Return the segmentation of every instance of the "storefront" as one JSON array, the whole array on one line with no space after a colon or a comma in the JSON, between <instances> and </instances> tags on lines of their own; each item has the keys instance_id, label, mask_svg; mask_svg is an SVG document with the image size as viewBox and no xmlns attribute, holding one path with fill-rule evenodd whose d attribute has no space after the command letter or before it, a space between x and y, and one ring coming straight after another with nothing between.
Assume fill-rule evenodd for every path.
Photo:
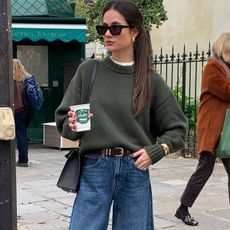
<instances>
[{"instance_id":1,"label":"storefront","mask_svg":"<svg viewBox=\"0 0 230 230\"><path fill-rule=\"evenodd\" d=\"M13 13L12 26L13 54L14 58L19 58L23 63L29 73L34 73L43 91L44 97L44 103L41 109L37 112L35 114L28 131L29 137L31 142L41 142L43 137L42 128L42 124L46 122L50 122L54 121L54 111L60 103L64 93L79 64L85 57L86 26L86 22L84 18L78 18L70 17L70 7L64 18L65 11L60 10L60 4L55 16L56 17L50 17L44 16L38 17L37 12L35 16L18 15L18 10L16 16ZM59 0L61 5L65 2L65 9L66 11L67 2L63 0ZM45 1L40 0L42 4ZM38 0L34 2L36 3L40 1ZM22 0L18 0L17 2L23 1ZM13 1L15 4L16 0Z\"/></svg>"}]
</instances>

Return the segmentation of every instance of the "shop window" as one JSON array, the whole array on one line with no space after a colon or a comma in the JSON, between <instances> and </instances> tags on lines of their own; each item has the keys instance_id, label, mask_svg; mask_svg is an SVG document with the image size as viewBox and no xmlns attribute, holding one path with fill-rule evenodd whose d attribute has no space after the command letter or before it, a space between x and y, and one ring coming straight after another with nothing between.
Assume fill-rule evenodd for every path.
<instances>
[{"instance_id":1,"label":"shop window","mask_svg":"<svg viewBox=\"0 0 230 230\"><path fill-rule=\"evenodd\" d=\"M17 58L21 60L26 69L30 74L34 73L41 87L48 87L48 46L29 46L19 45L21 46L17 46Z\"/></svg>"}]
</instances>

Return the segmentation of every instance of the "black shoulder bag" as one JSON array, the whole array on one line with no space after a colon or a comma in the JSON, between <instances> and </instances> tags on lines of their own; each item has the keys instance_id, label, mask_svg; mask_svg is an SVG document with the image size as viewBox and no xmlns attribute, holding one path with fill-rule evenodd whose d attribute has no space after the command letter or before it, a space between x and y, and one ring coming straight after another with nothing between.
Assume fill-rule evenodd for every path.
<instances>
[{"instance_id":1,"label":"black shoulder bag","mask_svg":"<svg viewBox=\"0 0 230 230\"><path fill-rule=\"evenodd\" d=\"M81 164L82 158L79 153L79 148L75 148L77 149L73 149L68 153L65 156L67 159L59 177L57 184L57 186L67 192L77 193L79 188L79 184L82 166ZM91 80L88 87L86 102L89 102L89 99L92 89L96 74L97 70L98 61L96 61L94 65Z\"/></svg>"}]
</instances>

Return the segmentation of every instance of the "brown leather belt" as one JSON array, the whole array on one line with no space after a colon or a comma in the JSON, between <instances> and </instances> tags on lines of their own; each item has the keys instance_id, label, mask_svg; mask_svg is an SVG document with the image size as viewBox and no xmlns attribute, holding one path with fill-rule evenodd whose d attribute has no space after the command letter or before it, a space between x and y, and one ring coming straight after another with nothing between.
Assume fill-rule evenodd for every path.
<instances>
[{"instance_id":1,"label":"brown leather belt","mask_svg":"<svg viewBox=\"0 0 230 230\"><path fill-rule=\"evenodd\" d=\"M84 155L96 155L113 156L122 156L126 155L126 156L130 154L131 152L128 150L120 147L116 147L114 148L107 148L101 149L91 150L84 152Z\"/></svg>"}]
</instances>

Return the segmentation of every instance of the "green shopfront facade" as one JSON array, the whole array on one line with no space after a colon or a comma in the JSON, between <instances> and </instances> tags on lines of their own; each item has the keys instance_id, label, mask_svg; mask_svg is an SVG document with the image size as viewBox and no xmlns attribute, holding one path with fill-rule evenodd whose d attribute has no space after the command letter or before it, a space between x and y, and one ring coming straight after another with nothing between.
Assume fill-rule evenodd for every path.
<instances>
[{"instance_id":1,"label":"green shopfront facade","mask_svg":"<svg viewBox=\"0 0 230 230\"><path fill-rule=\"evenodd\" d=\"M16 16L13 13L12 28L13 52L13 57L21 60L29 73L34 73L43 91L44 97L44 103L41 109L35 113L28 130L28 135L31 142L41 142L43 137L42 128L43 123L54 121L54 112L61 101L65 91L79 64L85 57L86 25L85 18L61 17Z\"/></svg>"}]
</instances>

